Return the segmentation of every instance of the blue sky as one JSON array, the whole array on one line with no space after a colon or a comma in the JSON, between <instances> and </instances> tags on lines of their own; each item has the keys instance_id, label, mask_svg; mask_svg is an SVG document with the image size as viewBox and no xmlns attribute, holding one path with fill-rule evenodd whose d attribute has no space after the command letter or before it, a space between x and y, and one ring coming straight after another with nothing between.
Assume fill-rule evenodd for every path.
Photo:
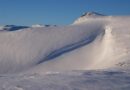
<instances>
[{"instance_id":1,"label":"blue sky","mask_svg":"<svg viewBox=\"0 0 130 90\"><path fill-rule=\"evenodd\" d=\"M95 11L103 14L110 15L130 15L130 0L0 0L0 25L8 24L23 25L42 24L55 24L66 25L71 23L83 13L86 12L91 11Z\"/></svg>"}]
</instances>

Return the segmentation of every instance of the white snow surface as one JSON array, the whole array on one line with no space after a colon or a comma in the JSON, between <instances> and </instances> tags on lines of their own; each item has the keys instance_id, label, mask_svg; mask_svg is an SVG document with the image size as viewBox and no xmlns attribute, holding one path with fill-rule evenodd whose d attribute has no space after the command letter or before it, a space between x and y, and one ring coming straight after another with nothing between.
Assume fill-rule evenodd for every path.
<instances>
[{"instance_id":1,"label":"white snow surface","mask_svg":"<svg viewBox=\"0 0 130 90\"><path fill-rule=\"evenodd\" d=\"M72 71L70 72L53 73L41 74L36 73L32 74L16 75L11 75L7 76L3 75L0 76L0 90L129 90L130 88L130 75L129 71Z\"/></svg>"},{"instance_id":2,"label":"white snow surface","mask_svg":"<svg viewBox=\"0 0 130 90\"><path fill-rule=\"evenodd\" d=\"M35 24L30 27L35 27L33 28L38 27L46 27L44 25L40 24Z\"/></svg>"},{"instance_id":3,"label":"white snow surface","mask_svg":"<svg viewBox=\"0 0 130 90\"><path fill-rule=\"evenodd\" d=\"M71 25L66 26L48 27L34 27L19 29L14 31L2 30L0 32L0 90L129 90L130 88L130 70L129 72L130 66L130 16L104 16L98 17L94 17L87 17L77 22Z\"/></svg>"},{"instance_id":4,"label":"white snow surface","mask_svg":"<svg viewBox=\"0 0 130 90\"><path fill-rule=\"evenodd\" d=\"M108 17L108 16L95 12L85 12L87 13L83 13L82 17L81 15L77 20L75 20L73 24L76 24L85 22L92 19L97 19L105 17L105 16Z\"/></svg>"}]
</instances>

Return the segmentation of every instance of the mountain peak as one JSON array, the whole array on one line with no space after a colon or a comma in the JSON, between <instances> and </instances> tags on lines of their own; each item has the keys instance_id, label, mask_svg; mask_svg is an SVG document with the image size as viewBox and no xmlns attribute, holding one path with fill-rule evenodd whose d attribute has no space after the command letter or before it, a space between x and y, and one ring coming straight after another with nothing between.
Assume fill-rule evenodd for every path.
<instances>
[{"instance_id":1,"label":"mountain peak","mask_svg":"<svg viewBox=\"0 0 130 90\"><path fill-rule=\"evenodd\" d=\"M100 17L105 16L105 15L95 12L87 12L83 13L76 21L75 20L73 24L81 23L89 19Z\"/></svg>"},{"instance_id":2,"label":"mountain peak","mask_svg":"<svg viewBox=\"0 0 130 90\"><path fill-rule=\"evenodd\" d=\"M84 14L80 17L89 16L105 16L105 15L95 12L87 12L83 13Z\"/></svg>"}]
</instances>

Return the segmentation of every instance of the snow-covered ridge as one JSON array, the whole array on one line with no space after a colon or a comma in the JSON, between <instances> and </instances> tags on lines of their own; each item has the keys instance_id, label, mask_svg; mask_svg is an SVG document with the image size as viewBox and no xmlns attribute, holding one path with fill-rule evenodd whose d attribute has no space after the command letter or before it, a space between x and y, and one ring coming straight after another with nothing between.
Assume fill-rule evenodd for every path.
<instances>
[{"instance_id":1,"label":"snow-covered ridge","mask_svg":"<svg viewBox=\"0 0 130 90\"><path fill-rule=\"evenodd\" d=\"M130 16L121 16L105 16L95 13L87 13L80 17L81 20L71 25L66 26L44 25L25 26L7 25L0 27L0 90L102 90L106 89L111 90L130 90L130 57Z\"/></svg>"},{"instance_id":2,"label":"snow-covered ridge","mask_svg":"<svg viewBox=\"0 0 130 90\"><path fill-rule=\"evenodd\" d=\"M56 27L58 25L51 25L45 24L47 25L40 24L36 24L31 26L32 28L36 28L49 27Z\"/></svg>"},{"instance_id":3,"label":"snow-covered ridge","mask_svg":"<svg viewBox=\"0 0 130 90\"><path fill-rule=\"evenodd\" d=\"M32 72L64 71L75 70L98 69L119 68L124 69L129 69L130 65L130 60L129 62L130 54L130 42L129 44L130 36L130 32L129 27L130 17L110 17L99 15L101 16L97 19L90 17L90 18L87 16L88 20L81 23L80 23L67 26L48 27L44 27L37 25L33 27L10 26L5 26L7 27L11 27L11 31L10 29L5 32L1 31L0 34L0 73L14 73L23 71ZM89 13L85 15L93 16L94 15L95 17L95 13ZM18 28L19 29L14 29L14 28Z\"/></svg>"},{"instance_id":4,"label":"snow-covered ridge","mask_svg":"<svg viewBox=\"0 0 130 90\"><path fill-rule=\"evenodd\" d=\"M15 31L23 29L36 28L50 27L56 27L58 25L44 25L40 24L36 24L31 26L27 26L13 25L4 25L0 26L0 31Z\"/></svg>"},{"instance_id":5,"label":"snow-covered ridge","mask_svg":"<svg viewBox=\"0 0 130 90\"><path fill-rule=\"evenodd\" d=\"M12 25L4 25L6 26L1 26L0 29L0 31L4 31L2 30L7 31L14 31L22 29L29 28L29 26L24 26Z\"/></svg>"},{"instance_id":6,"label":"snow-covered ridge","mask_svg":"<svg viewBox=\"0 0 130 90\"><path fill-rule=\"evenodd\" d=\"M105 16L105 15L95 12L86 12L80 17L88 17L101 16Z\"/></svg>"},{"instance_id":7,"label":"snow-covered ridge","mask_svg":"<svg viewBox=\"0 0 130 90\"><path fill-rule=\"evenodd\" d=\"M101 18L105 16L107 16L96 12L86 12L82 14L79 18L75 20L73 24L76 24L86 22L88 20L99 18Z\"/></svg>"}]
</instances>

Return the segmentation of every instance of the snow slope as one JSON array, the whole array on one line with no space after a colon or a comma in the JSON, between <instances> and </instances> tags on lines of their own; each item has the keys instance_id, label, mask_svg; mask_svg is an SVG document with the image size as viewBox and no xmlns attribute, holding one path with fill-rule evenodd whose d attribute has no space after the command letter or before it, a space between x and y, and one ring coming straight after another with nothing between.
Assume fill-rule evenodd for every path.
<instances>
[{"instance_id":1,"label":"snow slope","mask_svg":"<svg viewBox=\"0 0 130 90\"><path fill-rule=\"evenodd\" d=\"M129 44L130 36L129 24L130 22L130 17L120 17L100 16L102 17L91 18L87 17L87 20L79 22L75 24L67 26L49 27L36 27L24 29L20 29L15 31L7 31L9 30L0 31L0 74L19 72L26 70L30 72L41 72L54 71L83 70L90 69L88 70L95 69L108 69L112 68L125 69L129 69L130 63L129 59L130 55L130 42Z\"/></svg>"},{"instance_id":2,"label":"snow slope","mask_svg":"<svg viewBox=\"0 0 130 90\"><path fill-rule=\"evenodd\" d=\"M130 66L130 16L106 16L93 12L89 12L91 13L86 13L76 20L72 25L64 26L57 26L45 27L37 25L32 27L23 26L7 25L5 30L5 26L1 27L0 34L0 90L129 90L130 88L130 70L129 72Z\"/></svg>"},{"instance_id":3,"label":"snow slope","mask_svg":"<svg viewBox=\"0 0 130 90\"><path fill-rule=\"evenodd\" d=\"M71 45L55 50L48 55L47 58L48 60L45 62L40 62L40 64L36 67L30 69L30 72L39 72L58 71L78 70L88 70L107 69L129 69L130 67L130 59L129 61L130 55L130 42L129 44L130 37L130 33L129 26L130 18L128 17L104 17L101 19L95 19L88 21L84 23L80 23L69 27L80 27L79 31L80 30L81 32L82 30L87 31L92 30L90 31L94 33L84 33L87 37L87 35L91 35L83 40L80 41L80 42L72 44L72 47ZM83 35L81 35L77 37L83 37ZM77 48L73 50L72 50L75 46ZM60 56L55 58L53 57L57 56L60 55ZM90 27L90 25L93 25L93 27ZM64 54L60 54L63 53L65 53ZM86 29L83 28L85 27ZM63 52L68 52L66 53Z\"/></svg>"},{"instance_id":4,"label":"snow slope","mask_svg":"<svg viewBox=\"0 0 130 90\"><path fill-rule=\"evenodd\" d=\"M1 31L0 34L0 48L0 73L4 73L15 72L29 68L33 66L35 66L41 62L47 61L56 56L58 55L49 55L56 50L62 49L64 52L63 48L67 48L68 49L67 52L69 49L74 49L80 46L80 42L88 43L91 41L91 42L95 39L99 32L101 32L102 29L102 24L98 24L94 23L96 27L94 27L89 23L86 25L73 26L59 27L47 27L41 28L43 27L38 28L34 28L22 29L15 31ZM86 30L86 27L91 28ZM101 29L101 30L97 30L97 28ZM88 39L87 41L85 40Z\"/></svg>"},{"instance_id":5,"label":"snow slope","mask_svg":"<svg viewBox=\"0 0 130 90\"><path fill-rule=\"evenodd\" d=\"M92 18L92 20L95 19L100 19L105 17L109 17L108 16L95 12L85 12L87 13L83 13L83 15L79 17L79 18L75 20L73 24L83 23L89 20L89 22Z\"/></svg>"},{"instance_id":6,"label":"snow slope","mask_svg":"<svg viewBox=\"0 0 130 90\"><path fill-rule=\"evenodd\" d=\"M42 74L34 73L36 74L21 75L5 76L1 75L0 80L0 90L129 90L130 88L130 75L129 71L71 71L73 72L68 72L54 73Z\"/></svg>"}]
</instances>

